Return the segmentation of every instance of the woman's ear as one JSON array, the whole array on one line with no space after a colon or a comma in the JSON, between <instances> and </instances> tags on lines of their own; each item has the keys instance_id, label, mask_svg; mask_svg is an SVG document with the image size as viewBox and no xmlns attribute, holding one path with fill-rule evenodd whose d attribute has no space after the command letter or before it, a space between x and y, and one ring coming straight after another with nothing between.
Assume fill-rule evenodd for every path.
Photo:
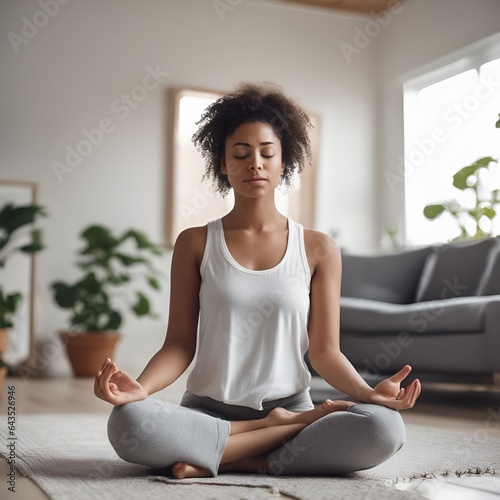
<instances>
[{"instance_id":1,"label":"woman's ear","mask_svg":"<svg viewBox=\"0 0 500 500\"><path fill-rule=\"evenodd\" d=\"M223 175L227 175L227 170L225 162L225 159L222 159L221 162L220 171Z\"/></svg>"}]
</instances>

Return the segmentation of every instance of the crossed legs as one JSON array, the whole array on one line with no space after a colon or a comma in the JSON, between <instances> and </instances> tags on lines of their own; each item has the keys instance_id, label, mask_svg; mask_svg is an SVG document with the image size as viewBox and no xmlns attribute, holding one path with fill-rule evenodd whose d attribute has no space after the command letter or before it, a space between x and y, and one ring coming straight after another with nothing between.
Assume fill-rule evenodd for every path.
<instances>
[{"instance_id":1,"label":"crossed legs","mask_svg":"<svg viewBox=\"0 0 500 500\"><path fill-rule=\"evenodd\" d=\"M300 413L294 413L282 408L274 408L265 418L256 420L230 422L231 430L219 467L219 472L234 472L238 471L251 472L268 471L268 466L266 456L270 451L277 448L285 441L289 440L310 424L331 413L338 411L344 411L355 404L350 402L325 400L322 404L311 410ZM184 462L177 462L172 467L172 474L179 479L191 477L208 477L212 475L210 471Z\"/></svg>"},{"instance_id":2,"label":"crossed legs","mask_svg":"<svg viewBox=\"0 0 500 500\"><path fill-rule=\"evenodd\" d=\"M404 424L399 413L379 405L354 403L328 400L314 409L296 413L277 407L265 417L255 420L231 421L211 416L201 411L150 398L114 408L108 422L108 437L117 454L124 460L158 470L171 466L174 477L179 478L215 476L220 472L257 472L274 474L299 475L337 474L371 468L390 458L403 445L405 438Z\"/></svg>"}]
</instances>

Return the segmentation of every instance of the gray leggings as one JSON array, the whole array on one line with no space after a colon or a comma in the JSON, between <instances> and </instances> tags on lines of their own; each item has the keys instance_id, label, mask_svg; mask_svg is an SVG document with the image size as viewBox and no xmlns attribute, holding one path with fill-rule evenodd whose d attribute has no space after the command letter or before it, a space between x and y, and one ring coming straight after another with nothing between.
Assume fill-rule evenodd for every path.
<instances>
[{"instance_id":1,"label":"gray leggings","mask_svg":"<svg viewBox=\"0 0 500 500\"><path fill-rule=\"evenodd\" d=\"M112 410L108 423L108 437L117 454L126 461L143 465L155 469L166 469L179 460L207 469L216 477L230 431L229 420L251 420L265 417L271 409L280 406L295 412L302 412L313 408L308 389L290 397L264 403L261 411L246 407L225 404L206 397L198 397L186 391L180 406L151 398L116 407ZM403 446L405 439L405 430L402 418L398 412L378 405L368 404L357 404L348 410L329 414L306 427L293 438L271 452L267 456L270 471L277 475L333 475L361 470L373 467L388 459Z\"/></svg>"}]
</instances>

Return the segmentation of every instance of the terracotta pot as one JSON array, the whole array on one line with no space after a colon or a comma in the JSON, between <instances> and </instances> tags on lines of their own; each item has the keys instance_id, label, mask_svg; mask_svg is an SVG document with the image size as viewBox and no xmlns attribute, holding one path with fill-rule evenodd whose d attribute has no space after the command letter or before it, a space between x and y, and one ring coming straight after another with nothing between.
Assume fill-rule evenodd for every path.
<instances>
[{"instance_id":1,"label":"terracotta pot","mask_svg":"<svg viewBox=\"0 0 500 500\"><path fill-rule=\"evenodd\" d=\"M6 366L2 366L1 368L0 366L0 397L2 397L4 391L5 381L6 377L8 373L8 370Z\"/></svg>"},{"instance_id":2,"label":"terracotta pot","mask_svg":"<svg viewBox=\"0 0 500 500\"><path fill-rule=\"evenodd\" d=\"M94 377L104 362L107 357L113 359L117 343L121 338L121 334L114 332L88 332L75 334L64 332L61 335L61 339L66 346L66 350L75 376L80 377Z\"/></svg>"},{"instance_id":3,"label":"terracotta pot","mask_svg":"<svg viewBox=\"0 0 500 500\"><path fill-rule=\"evenodd\" d=\"M6 352L8 350L9 342L9 331L7 328L4 328L0 329L0 357L1 359L1 354Z\"/></svg>"}]
</instances>

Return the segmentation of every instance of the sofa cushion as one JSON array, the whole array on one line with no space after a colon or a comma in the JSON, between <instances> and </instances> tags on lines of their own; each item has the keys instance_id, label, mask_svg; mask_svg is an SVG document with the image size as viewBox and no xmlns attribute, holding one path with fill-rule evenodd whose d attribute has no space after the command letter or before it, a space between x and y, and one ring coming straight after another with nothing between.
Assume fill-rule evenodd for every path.
<instances>
[{"instance_id":1,"label":"sofa cushion","mask_svg":"<svg viewBox=\"0 0 500 500\"><path fill-rule=\"evenodd\" d=\"M462 297L445 300L428 301L409 304L399 304L381 303L377 301L347 297L341 297L340 326L341 332L365 332L373 335L404 332L415 333L457 333L461 332L474 333L485 332L486 310L492 299L485 297Z\"/></svg>"},{"instance_id":2,"label":"sofa cushion","mask_svg":"<svg viewBox=\"0 0 500 500\"><path fill-rule=\"evenodd\" d=\"M398 304L406 304L414 301L418 282L427 256L432 252L432 247L426 247L418 249L389 254L373 255L352 255L347 253L342 255L342 285L341 292L342 296L355 297Z\"/></svg>"},{"instance_id":3,"label":"sofa cushion","mask_svg":"<svg viewBox=\"0 0 500 500\"><path fill-rule=\"evenodd\" d=\"M500 236L496 238L497 245L495 249L491 251L488 257L483 275L478 286L476 295L500 295Z\"/></svg>"},{"instance_id":4,"label":"sofa cushion","mask_svg":"<svg viewBox=\"0 0 500 500\"><path fill-rule=\"evenodd\" d=\"M496 240L492 238L487 238L479 241L447 244L435 248L433 252L427 257L417 292L416 301L422 301L437 300L445 298L476 295L480 281L485 270L489 253L496 248Z\"/></svg>"}]
</instances>

